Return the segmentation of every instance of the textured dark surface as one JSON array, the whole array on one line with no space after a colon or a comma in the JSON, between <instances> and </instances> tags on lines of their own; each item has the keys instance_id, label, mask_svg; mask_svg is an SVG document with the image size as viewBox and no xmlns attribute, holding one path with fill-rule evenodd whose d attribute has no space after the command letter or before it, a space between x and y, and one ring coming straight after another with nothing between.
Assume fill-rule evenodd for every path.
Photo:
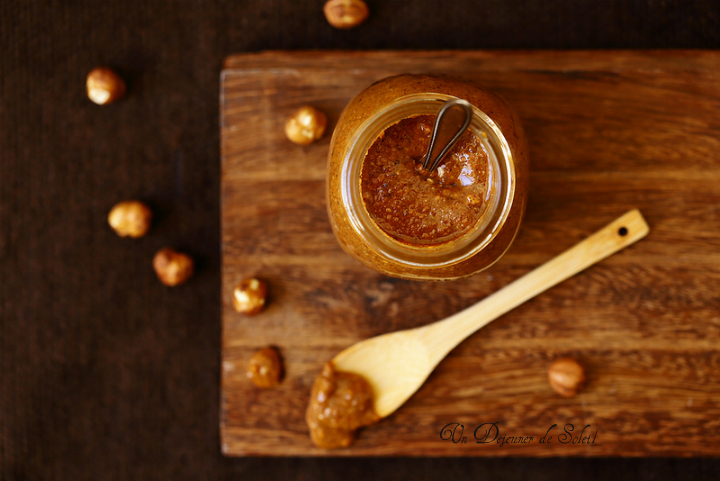
<instances>
[{"instance_id":1,"label":"textured dark surface","mask_svg":"<svg viewBox=\"0 0 720 481\"><path fill-rule=\"evenodd\" d=\"M218 83L223 57L236 52L300 48L720 48L720 5L715 1L559 1L529 2L498 0L484 2L372 1L370 21L353 31L335 31L324 22L320 1L155 1L150 2L8 1L0 3L0 478L9 480L60 479L324 479L478 477L525 479L618 479L618 472L637 479L714 479L720 469L718 460L466 460L382 459L373 460L225 459L220 455L218 431L220 316ZM150 235L138 241L117 238L108 228L104 218L115 201L132 197L146 199L158 216ZM198 259L198 274L189 284L173 289L163 287L150 268L153 253L165 244L186 250ZM84 97L84 76L99 64L115 67L129 82L129 97L117 104L99 108Z\"/></svg>"}]
</instances>

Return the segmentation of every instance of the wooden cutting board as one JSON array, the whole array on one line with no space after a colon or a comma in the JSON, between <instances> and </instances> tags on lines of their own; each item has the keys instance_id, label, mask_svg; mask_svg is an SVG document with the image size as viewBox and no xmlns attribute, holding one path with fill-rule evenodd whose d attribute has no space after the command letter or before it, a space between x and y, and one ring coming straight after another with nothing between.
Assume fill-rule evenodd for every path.
<instances>
[{"instance_id":1,"label":"wooden cutting board","mask_svg":"<svg viewBox=\"0 0 720 481\"><path fill-rule=\"evenodd\" d=\"M720 53L692 51L615 52L273 52L228 57L221 83L222 171L222 300L223 304L221 442L225 455L330 456L383 455L442 456L591 456L720 455ZM442 283L395 280L375 273L344 254L334 238L326 214L324 179L330 135L310 147L295 146L283 137L284 118L305 103L327 112L331 131L344 105L359 91L380 78L406 72L442 72L479 83L503 95L520 112L529 140L531 159L531 191L528 211L518 238L506 256L491 269L464 280ZM325 361L356 341L391 331L419 326L449 316L494 292L579 241L630 208L640 208L652 228L649 237L532 300L472 336L449 355L405 406L378 424L363 430L353 448L325 452L311 445L303 417L312 383ZM558 356L573 356L586 365L589 381L583 393L569 400L554 394L545 378L549 363ZM287 374L278 389L258 391L244 376L252 352L267 345L279 347ZM272 292L268 309L254 318L234 313L231 302L234 285L250 274L266 279ZM571 423L574 437L585 427L585 443L561 442ZM456 426L456 441L440 439L444 426ZM476 443L490 427L490 442Z\"/></svg>"}]
</instances>

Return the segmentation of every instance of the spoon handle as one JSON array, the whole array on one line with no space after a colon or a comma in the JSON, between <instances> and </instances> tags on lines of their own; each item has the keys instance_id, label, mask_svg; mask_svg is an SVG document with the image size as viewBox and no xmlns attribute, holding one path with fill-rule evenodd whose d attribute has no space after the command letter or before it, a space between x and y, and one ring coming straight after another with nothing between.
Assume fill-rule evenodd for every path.
<instances>
[{"instance_id":1,"label":"spoon handle","mask_svg":"<svg viewBox=\"0 0 720 481\"><path fill-rule=\"evenodd\" d=\"M467 101L460 99L456 99L445 102L438 112L428 148L423 160L423 168L429 171L433 171L458 141L471 124L473 113L472 105Z\"/></svg>"},{"instance_id":2,"label":"spoon handle","mask_svg":"<svg viewBox=\"0 0 720 481\"><path fill-rule=\"evenodd\" d=\"M497 318L539 294L648 235L649 227L638 210L632 210L609 224L586 239L485 299L446 319L418 329L418 334L428 349L431 362L435 365L467 337Z\"/></svg>"}]
</instances>

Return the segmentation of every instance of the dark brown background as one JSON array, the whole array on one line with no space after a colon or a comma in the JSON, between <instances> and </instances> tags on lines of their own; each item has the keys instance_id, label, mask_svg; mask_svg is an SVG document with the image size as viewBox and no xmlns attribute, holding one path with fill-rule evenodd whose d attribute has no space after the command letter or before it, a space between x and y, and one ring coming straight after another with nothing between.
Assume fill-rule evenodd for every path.
<instances>
[{"instance_id":1,"label":"dark brown background","mask_svg":"<svg viewBox=\"0 0 720 481\"><path fill-rule=\"evenodd\" d=\"M369 1L373 15L367 24L350 32L332 30L321 15L322 1L123 1L105 2L4 0L0 5L0 478L9 480L58 479L359 479L436 478L587 479L696 479L717 477L719 460L691 459L604 460L564 459L519 460L469 459L225 459L220 455L218 434L220 307L218 84L223 57L233 53L266 49L353 48L720 48L720 4L716 1L548 0L527 5L520 0L456 1ZM106 213L117 200L130 197L146 199L158 216L150 236L138 241L117 238L105 224ZM156 280L150 266L153 253L164 244L187 250L198 259L198 275L187 285L169 290ZM113 66L129 81L129 97L117 105L97 107L84 97L84 76L98 63Z\"/></svg>"}]
</instances>

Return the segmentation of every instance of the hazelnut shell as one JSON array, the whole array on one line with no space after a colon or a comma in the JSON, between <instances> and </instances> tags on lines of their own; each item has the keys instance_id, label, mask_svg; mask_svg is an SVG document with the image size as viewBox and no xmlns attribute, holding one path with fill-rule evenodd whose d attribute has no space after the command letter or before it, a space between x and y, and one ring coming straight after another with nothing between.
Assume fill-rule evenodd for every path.
<instances>
[{"instance_id":1,"label":"hazelnut shell","mask_svg":"<svg viewBox=\"0 0 720 481\"><path fill-rule=\"evenodd\" d=\"M282 377L282 363L277 350L272 347L266 347L256 352L250 360L246 374L249 379L259 388L270 388L279 384Z\"/></svg>"},{"instance_id":2,"label":"hazelnut shell","mask_svg":"<svg viewBox=\"0 0 720 481\"><path fill-rule=\"evenodd\" d=\"M329 24L338 29L348 29L356 27L366 21L369 15L369 10L366 3L362 0L328 0L324 6L323 11Z\"/></svg>"},{"instance_id":3,"label":"hazelnut shell","mask_svg":"<svg viewBox=\"0 0 720 481\"><path fill-rule=\"evenodd\" d=\"M144 236L150 229L152 222L153 214L149 207L140 201L124 201L114 205L108 215L108 223L113 230L121 237L126 237L139 238Z\"/></svg>"},{"instance_id":4,"label":"hazelnut shell","mask_svg":"<svg viewBox=\"0 0 720 481\"><path fill-rule=\"evenodd\" d=\"M159 280L164 284L171 287L179 285L191 278L194 272L194 262L192 258L186 254L174 250L170 248L163 248L156 253L153 260L153 267Z\"/></svg>"},{"instance_id":5,"label":"hazelnut shell","mask_svg":"<svg viewBox=\"0 0 720 481\"><path fill-rule=\"evenodd\" d=\"M564 397L572 397L582 390L585 384L586 379L584 369L575 359L569 358L559 358L552 363L548 371L548 381L555 392Z\"/></svg>"},{"instance_id":6,"label":"hazelnut shell","mask_svg":"<svg viewBox=\"0 0 720 481\"><path fill-rule=\"evenodd\" d=\"M99 67L92 70L88 75L86 81L86 90L88 98L98 105L103 105L111 103L121 98L124 94L126 90L126 86L122 78L111 69L103 67Z\"/></svg>"},{"instance_id":7,"label":"hazelnut shell","mask_svg":"<svg viewBox=\"0 0 720 481\"><path fill-rule=\"evenodd\" d=\"M264 309L268 292L267 285L264 281L256 278L250 278L244 280L237 285L233 292L233 305L235 310L239 313L249 315L256 315Z\"/></svg>"},{"instance_id":8,"label":"hazelnut shell","mask_svg":"<svg viewBox=\"0 0 720 481\"><path fill-rule=\"evenodd\" d=\"M311 106L303 106L296 111L285 123L285 133L288 139L293 142L300 145L308 145L322 138L325 132L327 125L327 118L325 114Z\"/></svg>"}]
</instances>

